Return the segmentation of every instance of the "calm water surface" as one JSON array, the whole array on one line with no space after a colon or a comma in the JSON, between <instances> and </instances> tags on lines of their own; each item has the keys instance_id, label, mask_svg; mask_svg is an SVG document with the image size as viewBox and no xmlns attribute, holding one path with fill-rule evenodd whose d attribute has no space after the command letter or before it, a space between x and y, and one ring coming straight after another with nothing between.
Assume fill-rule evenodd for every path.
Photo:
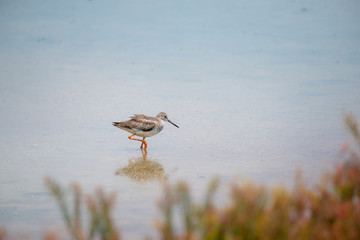
<instances>
[{"instance_id":1,"label":"calm water surface","mask_svg":"<svg viewBox=\"0 0 360 240\"><path fill-rule=\"evenodd\" d=\"M339 145L347 138L342 121L343 112L352 111L360 120L360 1L331 1L224 1L175 1L0 1L0 225L6 227L11 236L41 236L44 230L63 228L61 216L54 201L45 188L43 182L44 176L50 176L66 186L77 181L88 194L101 185L107 192L116 192L118 204L113 216L125 239L141 239L145 236L155 236L154 219L159 218L158 201L161 196L163 183L187 179L196 198L201 198L209 181L217 175L223 185L235 178L239 182L249 179L270 185L282 184L290 187L296 169L302 168L308 184L315 183L323 171L329 169L338 158ZM154 116L163 110L180 128L167 124L160 134L148 140L148 154L145 162L138 143L127 139L128 134L112 126L111 122L126 120L135 112ZM219 201L226 199L225 195L220 195Z\"/></svg>"}]
</instances>

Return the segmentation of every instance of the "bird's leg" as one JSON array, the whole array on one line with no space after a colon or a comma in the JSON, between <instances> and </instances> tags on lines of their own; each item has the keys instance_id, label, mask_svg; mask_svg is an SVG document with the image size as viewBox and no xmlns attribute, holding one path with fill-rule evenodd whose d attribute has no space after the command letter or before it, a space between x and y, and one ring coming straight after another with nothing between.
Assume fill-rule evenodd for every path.
<instances>
[{"instance_id":1,"label":"bird's leg","mask_svg":"<svg viewBox=\"0 0 360 240\"><path fill-rule=\"evenodd\" d=\"M143 156L143 160L146 160L147 154L147 150L145 149L141 149L142 154Z\"/></svg>"},{"instance_id":2,"label":"bird's leg","mask_svg":"<svg viewBox=\"0 0 360 240\"><path fill-rule=\"evenodd\" d=\"M143 144L145 146L144 149L146 152L147 146L147 142L145 141L145 137L143 137L141 148L142 150Z\"/></svg>"},{"instance_id":3,"label":"bird's leg","mask_svg":"<svg viewBox=\"0 0 360 240\"><path fill-rule=\"evenodd\" d=\"M147 144L145 140L144 141L145 137L144 136L143 140L134 138L131 137L135 135L134 133L132 136L131 134L128 138L131 140L141 141L142 143L141 148L141 150L144 144L145 146L145 151L147 148Z\"/></svg>"},{"instance_id":4,"label":"bird's leg","mask_svg":"<svg viewBox=\"0 0 360 240\"><path fill-rule=\"evenodd\" d=\"M145 140L145 137L143 137L142 143L140 148L143 149L143 145L145 145L145 150L147 148L147 144Z\"/></svg>"}]
</instances>

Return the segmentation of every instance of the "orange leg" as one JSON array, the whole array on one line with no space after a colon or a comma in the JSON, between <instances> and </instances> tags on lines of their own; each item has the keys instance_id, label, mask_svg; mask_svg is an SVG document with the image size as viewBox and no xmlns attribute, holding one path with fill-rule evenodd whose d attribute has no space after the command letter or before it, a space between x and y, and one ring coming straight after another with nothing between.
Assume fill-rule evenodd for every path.
<instances>
[{"instance_id":1,"label":"orange leg","mask_svg":"<svg viewBox=\"0 0 360 240\"><path fill-rule=\"evenodd\" d=\"M142 149L144 144L144 141L146 145L145 137L143 137L143 141L140 148ZM146 146L145 150L147 148L147 144Z\"/></svg>"},{"instance_id":2,"label":"orange leg","mask_svg":"<svg viewBox=\"0 0 360 240\"><path fill-rule=\"evenodd\" d=\"M141 141L142 143L140 148L142 149L144 144L145 146L144 150L145 149L146 151L147 147L147 141L146 143L145 138L144 136L143 140L134 138L131 137L135 135L134 133L132 136L131 134L128 138L131 140Z\"/></svg>"},{"instance_id":3,"label":"orange leg","mask_svg":"<svg viewBox=\"0 0 360 240\"><path fill-rule=\"evenodd\" d=\"M147 150L145 149L141 149L142 154L143 156L143 160L146 160L147 156Z\"/></svg>"}]
</instances>

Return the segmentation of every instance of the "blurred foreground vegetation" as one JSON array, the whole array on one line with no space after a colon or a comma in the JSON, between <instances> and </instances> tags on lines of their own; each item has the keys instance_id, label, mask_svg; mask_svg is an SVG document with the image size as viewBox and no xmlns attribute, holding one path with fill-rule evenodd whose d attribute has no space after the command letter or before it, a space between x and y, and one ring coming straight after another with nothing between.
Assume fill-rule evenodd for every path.
<instances>
[{"instance_id":1,"label":"blurred foreground vegetation","mask_svg":"<svg viewBox=\"0 0 360 240\"><path fill-rule=\"evenodd\" d=\"M360 239L360 159L359 155L360 145L360 134L358 125L353 115L349 114L344 117L344 121L353 138L356 148L351 148L345 143L340 150L344 159L332 172L326 174L316 187L309 188L304 185L299 176L295 179L295 188L290 191L282 187L270 189L263 186L252 183L231 186L230 204L223 206L216 206L213 199L218 184L216 180L210 183L203 203L195 202L191 196L187 183L179 183L174 186L166 186L160 203L161 219L157 221L158 238L163 239L247 239L251 240L292 239ZM115 201L115 194L105 194L100 188L91 196L85 198L78 184L72 187L73 201L70 209L64 189L53 180L48 177L45 181L47 187L56 200L63 215L64 222L68 232L72 239L101 239L112 240L121 239L120 230L116 228L111 216ZM85 203L89 218L86 227L82 227L81 208ZM64 237L54 233L46 233L43 238L50 240ZM0 231L0 239L6 239L5 231Z\"/></svg>"}]
</instances>

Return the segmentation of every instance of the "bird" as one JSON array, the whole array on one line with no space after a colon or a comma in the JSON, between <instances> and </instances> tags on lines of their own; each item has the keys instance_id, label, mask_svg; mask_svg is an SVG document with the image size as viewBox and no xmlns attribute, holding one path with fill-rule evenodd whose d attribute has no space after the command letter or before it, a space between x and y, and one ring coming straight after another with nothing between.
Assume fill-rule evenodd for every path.
<instances>
[{"instance_id":1,"label":"bird","mask_svg":"<svg viewBox=\"0 0 360 240\"><path fill-rule=\"evenodd\" d=\"M168 122L175 126L175 127L180 128L169 119L167 114L161 111L156 117L152 117L141 114L134 114L128 121L118 122L113 122L112 125L133 134L127 137L131 140L142 141L140 148L146 150L148 145L144 138L150 137L155 135L162 131L164 126L164 122ZM134 134L135 136L144 137L141 139L133 138Z\"/></svg>"}]
</instances>

